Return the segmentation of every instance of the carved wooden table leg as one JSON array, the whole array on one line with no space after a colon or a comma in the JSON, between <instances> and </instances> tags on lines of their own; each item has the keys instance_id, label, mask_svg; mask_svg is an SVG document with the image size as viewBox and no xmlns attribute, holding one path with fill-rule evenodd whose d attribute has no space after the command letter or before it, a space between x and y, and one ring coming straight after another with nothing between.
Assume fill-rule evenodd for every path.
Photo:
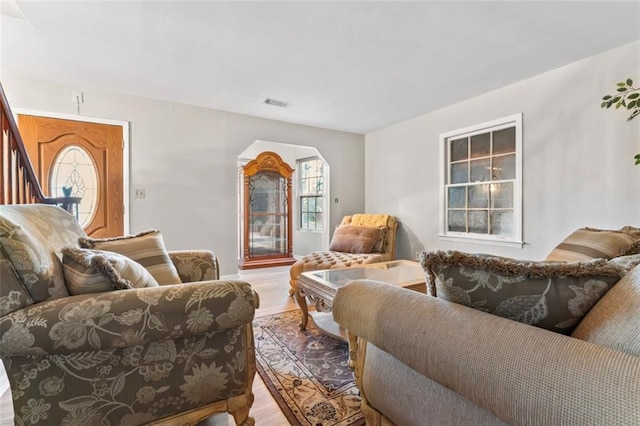
<instances>
[{"instance_id":1,"label":"carved wooden table leg","mask_svg":"<svg viewBox=\"0 0 640 426\"><path fill-rule=\"evenodd\" d=\"M295 295L296 300L301 310L302 316L300 326L301 330L305 330L308 323L308 307L306 302L306 298L302 291L300 290L299 286L296 286Z\"/></svg>"},{"instance_id":2,"label":"carved wooden table leg","mask_svg":"<svg viewBox=\"0 0 640 426\"><path fill-rule=\"evenodd\" d=\"M348 366L350 369L354 369L356 364L357 344L357 336L347 330L347 336L348 340L349 352Z\"/></svg>"}]
</instances>

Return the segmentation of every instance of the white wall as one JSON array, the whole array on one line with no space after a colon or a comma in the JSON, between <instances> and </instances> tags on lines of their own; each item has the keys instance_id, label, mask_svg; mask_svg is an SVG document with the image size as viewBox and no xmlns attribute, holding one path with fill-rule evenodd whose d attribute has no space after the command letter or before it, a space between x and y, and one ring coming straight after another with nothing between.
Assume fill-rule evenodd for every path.
<instances>
[{"instance_id":1,"label":"white wall","mask_svg":"<svg viewBox=\"0 0 640 426\"><path fill-rule=\"evenodd\" d=\"M626 123L627 114L620 110L606 110L599 108L602 96L614 91L616 82L632 77L640 85L640 41L638 41L433 112L366 135L366 212L388 212L400 218L397 254L399 258L413 258L418 250L453 249L471 252L482 252L528 259L543 259L558 242L578 227L587 226L616 229L624 225L640 225L640 166L633 166L633 156L640 151L640 117ZM523 236L526 243L522 249L438 240L439 206L439 161L438 138L441 133L506 116L523 111Z\"/></svg>"},{"instance_id":2,"label":"white wall","mask_svg":"<svg viewBox=\"0 0 640 426\"><path fill-rule=\"evenodd\" d=\"M76 114L76 104L71 101L72 90L83 90L85 103L80 106L82 115L130 122L131 188L146 189L146 199L131 199L131 233L154 227L162 231L168 249L212 249L220 257L222 275L235 274L237 270L238 239L237 230L237 156L256 140L278 141L283 143L317 147L331 166L332 189L331 197L340 197L340 203L331 205L331 227L336 226L344 215L364 210L364 137L360 135L286 123L215 110L64 85L11 75L2 75L2 83L11 107L70 114Z\"/></svg>"}]
</instances>

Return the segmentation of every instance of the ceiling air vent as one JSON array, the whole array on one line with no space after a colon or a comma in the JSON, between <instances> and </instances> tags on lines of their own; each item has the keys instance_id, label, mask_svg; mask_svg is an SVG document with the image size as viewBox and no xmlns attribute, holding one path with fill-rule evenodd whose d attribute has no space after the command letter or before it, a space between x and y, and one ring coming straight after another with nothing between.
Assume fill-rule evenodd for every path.
<instances>
[{"instance_id":1,"label":"ceiling air vent","mask_svg":"<svg viewBox=\"0 0 640 426\"><path fill-rule=\"evenodd\" d=\"M276 107L283 108L287 106L287 102L280 100L270 98L266 98L263 102L265 104Z\"/></svg>"}]
</instances>

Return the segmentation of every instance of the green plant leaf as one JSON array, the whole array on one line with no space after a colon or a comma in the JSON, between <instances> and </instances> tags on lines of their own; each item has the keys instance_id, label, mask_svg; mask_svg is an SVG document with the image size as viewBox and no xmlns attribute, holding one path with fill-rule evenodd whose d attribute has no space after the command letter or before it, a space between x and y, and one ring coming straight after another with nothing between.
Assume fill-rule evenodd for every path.
<instances>
[{"instance_id":1,"label":"green plant leaf","mask_svg":"<svg viewBox=\"0 0 640 426\"><path fill-rule=\"evenodd\" d=\"M607 100L611 99L612 97L611 95L607 95L602 98L602 99L606 101Z\"/></svg>"},{"instance_id":2,"label":"green plant leaf","mask_svg":"<svg viewBox=\"0 0 640 426\"><path fill-rule=\"evenodd\" d=\"M622 98L619 96L617 96L611 100L612 103L616 103Z\"/></svg>"},{"instance_id":3,"label":"green plant leaf","mask_svg":"<svg viewBox=\"0 0 640 426\"><path fill-rule=\"evenodd\" d=\"M633 80L630 78L629 77L626 81L626 83L628 86L632 86L633 84Z\"/></svg>"},{"instance_id":4,"label":"green plant leaf","mask_svg":"<svg viewBox=\"0 0 640 426\"><path fill-rule=\"evenodd\" d=\"M626 92L627 90L627 88L625 87L621 87L616 90L619 92Z\"/></svg>"},{"instance_id":5,"label":"green plant leaf","mask_svg":"<svg viewBox=\"0 0 640 426\"><path fill-rule=\"evenodd\" d=\"M602 102L601 104L601 108L606 108L607 104L606 100L605 102Z\"/></svg>"},{"instance_id":6,"label":"green plant leaf","mask_svg":"<svg viewBox=\"0 0 640 426\"><path fill-rule=\"evenodd\" d=\"M637 104L637 100L635 100L631 101L627 106L627 109L631 109L635 107Z\"/></svg>"},{"instance_id":7,"label":"green plant leaf","mask_svg":"<svg viewBox=\"0 0 640 426\"><path fill-rule=\"evenodd\" d=\"M626 85L626 82L619 82L618 81L617 86L621 87Z\"/></svg>"},{"instance_id":8,"label":"green plant leaf","mask_svg":"<svg viewBox=\"0 0 640 426\"><path fill-rule=\"evenodd\" d=\"M628 94L628 99L635 99L639 97L640 95L640 93L634 93L629 95Z\"/></svg>"}]
</instances>

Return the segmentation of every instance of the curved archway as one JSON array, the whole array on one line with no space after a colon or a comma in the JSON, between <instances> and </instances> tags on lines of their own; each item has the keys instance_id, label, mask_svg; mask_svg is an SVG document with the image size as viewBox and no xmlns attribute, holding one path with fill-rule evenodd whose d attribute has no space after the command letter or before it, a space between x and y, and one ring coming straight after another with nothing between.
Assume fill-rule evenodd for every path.
<instances>
[{"instance_id":1,"label":"curved archway","mask_svg":"<svg viewBox=\"0 0 640 426\"><path fill-rule=\"evenodd\" d=\"M246 149L238 155L238 167L242 166L262 152L271 151L276 153L295 170L293 177L293 210L292 214L293 220L293 256L302 256L311 252L322 250L329 246L330 232L330 166L316 147L257 140ZM297 166L300 160L310 159L311 158L319 158L324 164L323 182L322 213L322 230L309 230L301 229L300 198L300 176ZM238 242L242 236L240 230L240 222L238 222ZM238 203L240 200L241 185L238 184Z\"/></svg>"}]
</instances>

